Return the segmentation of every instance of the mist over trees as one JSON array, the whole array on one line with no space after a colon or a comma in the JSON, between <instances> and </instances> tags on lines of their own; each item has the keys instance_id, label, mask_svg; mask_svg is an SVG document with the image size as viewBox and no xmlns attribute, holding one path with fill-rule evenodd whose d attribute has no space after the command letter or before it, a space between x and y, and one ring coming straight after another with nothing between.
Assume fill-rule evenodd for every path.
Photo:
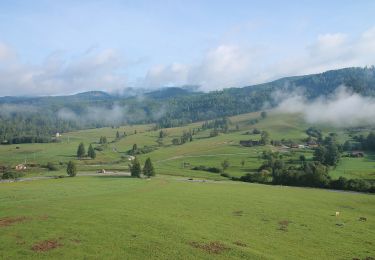
<instances>
[{"instance_id":1,"label":"mist over trees","mask_svg":"<svg viewBox=\"0 0 375 260\"><path fill-rule=\"evenodd\" d=\"M249 112L262 111L266 103L270 108L278 106L280 100L275 99L275 92L289 93L298 92L303 89L305 100L313 100L321 96L328 96L335 92L339 86L345 85L349 91L368 97L375 97L375 68L349 68L312 75L284 78L272 82L241 88L232 88L206 93L184 92L180 94L172 93L167 89L157 91L157 95L145 94L141 103L137 97L130 97L112 96L105 93L90 92L72 96L58 97L15 98L9 97L0 98L0 144L45 142L60 141L53 136L57 133L62 133L75 130L125 124L144 123L155 123L161 128L172 127L198 121L204 121L236 115ZM225 124L212 131L226 131ZM261 117L267 116L266 113L262 113Z\"/></svg>"}]
</instances>

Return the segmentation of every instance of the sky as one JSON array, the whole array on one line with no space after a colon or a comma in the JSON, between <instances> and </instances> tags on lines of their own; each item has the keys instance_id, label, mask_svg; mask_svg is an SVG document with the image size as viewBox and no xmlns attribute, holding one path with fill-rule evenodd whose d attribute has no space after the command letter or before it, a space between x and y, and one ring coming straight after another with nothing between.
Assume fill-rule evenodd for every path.
<instances>
[{"instance_id":1,"label":"sky","mask_svg":"<svg viewBox=\"0 0 375 260\"><path fill-rule=\"evenodd\" d=\"M356 0L308 1L245 1L235 0L229 1L191 0L187 1L171 0L138 1L38 0L0 0L0 96L15 95L19 96L72 94L92 90L100 90L110 92L121 92L127 88L157 89L161 87L194 85L204 92L231 87L240 87L270 81L281 77L317 73L332 69L354 66L370 66L375 64L375 1Z\"/></svg>"}]
</instances>

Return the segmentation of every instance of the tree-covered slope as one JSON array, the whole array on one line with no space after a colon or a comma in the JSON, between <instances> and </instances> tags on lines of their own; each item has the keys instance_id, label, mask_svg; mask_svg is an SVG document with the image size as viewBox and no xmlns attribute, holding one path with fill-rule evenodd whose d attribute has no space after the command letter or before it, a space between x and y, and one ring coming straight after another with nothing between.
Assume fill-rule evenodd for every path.
<instances>
[{"instance_id":1,"label":"tree-covered slope","mask_svg":"<svg viewBox=\"0 0 375 260\"><path fill-rule=\"evenodd\" d=\"M42 137L49 136L55 132L64 132L70 130L133 123L158 123L160 127L169 127L196 121L211 119L224 116L228 116L262 110L265 106L274 107L280 101L274 97L279 93L302 93L309 99L330 95L335 92L337 88L344 85L351 91L367 96L375 96L375 67L369 68L348 68L329 71L319 74L283 78L272 82L240 88L231 88L207 93L195 92L185 88L165 88L134 96L126 97L119 95L111 95L105 92L93 91L70 96L36 97L0 97L0 141L10 141L15 138L27 137Z\"/></svg>"}]
</instances>

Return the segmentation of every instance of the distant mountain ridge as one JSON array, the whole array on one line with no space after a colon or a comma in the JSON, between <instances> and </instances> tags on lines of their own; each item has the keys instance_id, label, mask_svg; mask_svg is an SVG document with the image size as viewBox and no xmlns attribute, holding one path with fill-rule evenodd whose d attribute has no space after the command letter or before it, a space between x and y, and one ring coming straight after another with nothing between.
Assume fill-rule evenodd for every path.
<instances>
[{"instance_id":1,"label":"distant mountain ridge","mask_svg":"<svg viewBox=\"0 0 375 260\"><path fill-rule=\"evenodd\" d=\"M371 67L367 68L347 68L309 75L282 78L271 82L239 88L229 88L219 91L214 91L206 93L194 91L194 88L174 87L150 91L134 92L130 91L124 95L107 93L100 91L91 91L65 96L29 97L0 97L0 141L9 138L10 133L20 135L45 135L55 132L61 132L85 128L124 124L145 123L155 123L160 127L171 127L193 122L257 111L264 109L265 104L271 108L277 106L279 100L275 99L276 93L290 94L301 93L309 100L334 93L338 87L345 85L348 90L366 96L375 96L375 68Z\"/></svg>"},{"instance_id":2,"label":"distant mountain ridge","mask_svg":"<svg viewBox=\"0 0 375 260\"><path fill-rule=\"evenodd\" d=\"M335 91L340 85L344 85L355 92L365 95L375 95L375 67L365 68L354 67L328 71L321 73L298 76L293 76L281 78L273 81L249 86L227 88L222 91L225 92L238 93L236 92L249 93L261 90L275 90L276 88L282 91L293 91L297 89L304 88L308 97L313 98L322 95L326 95ZM164 99L173 98L186 95L193 95L197 93L204 94L216 93L221 91L216 91L205 93L198 91L197 87L188 88L184 87L164 87L154 90L148 90L144 89L138 93L131 88L130 94L112 94L102 91L91 91L83 92L71 95L53 96L8 96L0 97L0 103L10 101L12 102L32 100L55 99L65 98L69 99L100 100L109 100L107 99L118 100L132 98L139 96L144 96L149 98Z\"/></svg>"}]
</instances>

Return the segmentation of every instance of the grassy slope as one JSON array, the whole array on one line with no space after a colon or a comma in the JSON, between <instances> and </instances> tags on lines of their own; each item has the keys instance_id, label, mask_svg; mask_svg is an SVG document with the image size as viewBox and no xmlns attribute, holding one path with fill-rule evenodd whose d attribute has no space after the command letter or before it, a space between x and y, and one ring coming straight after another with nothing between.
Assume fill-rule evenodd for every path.
<instances>
[{"instance_id":1,"label":"grassy slope","mask_svg":"<svg viewBox=\"0 0 375 260\"><path fill-rule=\"evenodd\" d=\"M213 138L208 138L209 130L200 132L194 136L194 141L183 145L175 146L171 145L171 140L176 137L180 137L183 131L200 127L202 123L196 123L183 127L167 129L168 135L163 141L164 145L154 152L139 156L142 163L147 157L151 157L158 172L165 174L216 179L224 179L217 174L190 170L182 167L184 163L189 163L194 166L202 165L216 167L220 167L220 163L227 158L231 165L227 171L232 176L241 176L248 172L255 171L263 161L258 159L260 153L266 149L276 149L272 147L260 147L246 148L239 145L239 140L254 139L259 139L260 135L244 135L245 132L255 128L266 130L270 133L272 139L291 139L302 144L302 139L307 137L305 131L310 125L306 123L300 115L283 115L272 113L265 119L254 125L250 125L250 119L259 118L259 113L251 113L232 117L233 128L237 123L240 127L240 131L223 134ZM10 164L15 165L24 161L33 162L44 164L50 161L57 163L75 159L75 155L78 144L82 141L86 144L86 149L91 142L96 146L100 136L106 136L111 143L118 130L121 134L126 131L128 136L116 142L108 144L107 148L102 152L97 152L97 160L86 160L78 162L80 171L94 171L100 168L122 170L128 170L128 159L122 159L135 142L140 147L147 145L157 145L158 131L150 131L152 125L143 125L141 126L127 126L116 129L107 128L95 129L63 134L62 143L50 144L28 144L4 146L0 146L0 164ZM375 179L374 156L370 154L366 154L365 159L343 158L341 164L331 172L333 177L345 176L349 178L366 178ZM348 133L343 129L337 129L326 126L319 126L326 135L330 132L336 132L341 143L348 139ZM33 171L28 175L55 175L64 174L64 165L59 172L49 172L39 168ZM297 150L289 154L291 159L297 160L300 154L304 153L308 160L312 158L312 151ZM245 167L241 166L241 160L245 160ZM21 149L16 149L17 145ZM134 134L135 129L138 133Z\"/></svg>"},{"instance_id":2,"label":"grassy slope","mask_svg":"<svg viewBox=\"0 0 375 260\"><path fill-rule=\"evenodd\" d=\"M233 182L205 183L182 182L170 177L158 177L150 181L128 178L96 177L78 177L22 183L1 184L0 218L23 216L30 217L27 221L0 228L0 258L5 259L82 259L86 257L94 259L118 259L122 258L141 259L159 258L164 259L218 259L239 258L246 259L344 259L374 257L375 223L375 197L363 194L332 192L324 190L271 186ZM219 241L230 249L218 255L193 247L189 244L194 241L204 243ZM64 246L42 253L35 253L30 249L34 244L47 239L56 239ZM280 230L279 221L290 221L287 231ZM342 212L339 218L333 216L336 210ZM360 216L368 218L366 222L357 221ZM238 241L248 246L242 247L232 243ZM239 216L233 212L242 212ZM336 223L345 223L338 227Z\"/></svg>"}]
</instances>

